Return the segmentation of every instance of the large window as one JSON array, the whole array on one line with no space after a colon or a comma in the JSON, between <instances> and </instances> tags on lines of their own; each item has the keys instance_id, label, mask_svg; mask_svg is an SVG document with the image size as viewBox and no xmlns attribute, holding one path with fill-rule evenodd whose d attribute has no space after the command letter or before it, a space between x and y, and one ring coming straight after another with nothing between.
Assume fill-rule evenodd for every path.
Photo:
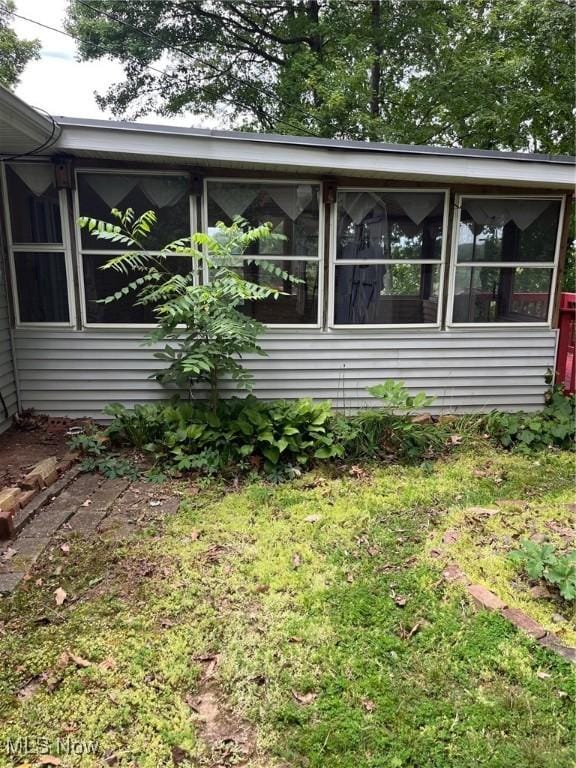
<instances>
[{"instance_id":1,"label":"large window","mask_svg":"<svg viewBox=\"0 0 576 768\"><path fill-rule=\"evenodd\" d=\"M561 206L561 199L483 197L463 197L459 202L460 213L457 232L456 257L453 274L452 324L522 323L544 323L548 321L553 284Z\"/></svg>"},{"instance_id":2,"label":"large window","mask_svg":"<svg viewBox=\"0 0 576 768\"><path fill-rule=\"evenodd\" d=\"M443 265L444 242L445 193L436 191L349 189L338 192L335 221L332 273L333 297L333 322L335 326L427 325L438 324Z\"/></svg>"},{"instance_id":3,"label":"large window","mask_svg":"<svg viewBox=\"0 0 576 768\"><path fill-rule=\"evenodd\" d=\"M112 208L122 210L133 208L137 215L151 209L157 213L158 221L151 234L142 244L150 252L158 251L166 244L178 238L191 236L192 228L188 176L175 173L150 174L124 172L116 173L91 171L78 173L78 202L79 214L107 221L114 220L110 213ZM117 292L129 282L131 277L112 269L102 270L103 265L115 254L122 254L126 249L119 249L117 244L91 236L86 229L79 233L84 301L85 323L90 324L151 324L155 322L152 308L148 306L134 306L135 293L104 305L99 301ZM175 271L187 274L194 267L187 257L171 257L166 265Z\"/></svg>"},{"instance_id":4,"label":"large window","mask_svg":"<svg viewBox=\"0 0 576 768\"><path fill-rule=\"evenodd\" d=\"M44 324L69 325L71 319L69 283L70 262L64 222L65 195L56 190L53 165L28 162L6 165L6 178L9 215L10 254L15 298L16 320L18 324Z\"/></svg>"},{"instance_id":5,"label":"large window","mask_svg":"<svg viewBox=\"0 0 576 768\"><path fill-rule=\"evenodd\" d=\"M321 278L319 249L321 244L320 219L320 185L312 183L258 182L244 182L232 180L207 181L207 224L209 233L220 220L229 226L235 215L243 216L253 227L270 221L274 232L285 237L281 240L263 240L255 243L238 262L238 270L250 281L278 288L282 293L278 298L246 303L242 310L262 322L273 325L316 325L319 321L319 297ZM294 282L273 277L261 264L262 260L270 262L298 280Z\"/></svg>"}]
</instances>

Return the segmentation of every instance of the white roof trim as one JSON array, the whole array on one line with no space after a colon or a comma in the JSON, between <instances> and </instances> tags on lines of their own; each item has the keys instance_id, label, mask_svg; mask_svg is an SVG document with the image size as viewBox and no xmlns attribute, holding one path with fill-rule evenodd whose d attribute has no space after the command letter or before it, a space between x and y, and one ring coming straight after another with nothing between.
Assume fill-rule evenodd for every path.
<instances>
[{"instance_id":1,"label":"white roof trim","mask_svg":"<svg viewBox=\"0 0 576 768\"><path fill-rule=\"evenodd\" d=\"M256 141L239 141L233 137L169 132L162 133L155 126L149 130L141 125L134 129L125 123L122 127L110 126L70 125L63 121L61 135L54 147L55 151L85 156L106 156L134 160L143 159L206 165L273 168L291 173L296 169L311 173L378 176L388 178L470 183L505 183L510 185L573 189L576 181L575 166L569 162L550 162L547 156L541 162L532 157L529 163L507 158L505 152L494 156L474 156L421 154L405 151L384 152L334 146L280 144L262 137Z\"/></svg>"},{"instance_id":2,"label":"white roof trim","mask_svg":"<svg viewBox=\"0 0 576 768\"><path fill-rule=\"evenodd\" d=\"M0 158L2 153L12 154L11 146L4 144L10 141L10 134L12 134L15 140L21 141L23 139L29 141L31 150L45 142L53 132L53 122L4 87L0 84L0 121L4 135L3 144L0 148Z\"/></svg>"}]
</instances>

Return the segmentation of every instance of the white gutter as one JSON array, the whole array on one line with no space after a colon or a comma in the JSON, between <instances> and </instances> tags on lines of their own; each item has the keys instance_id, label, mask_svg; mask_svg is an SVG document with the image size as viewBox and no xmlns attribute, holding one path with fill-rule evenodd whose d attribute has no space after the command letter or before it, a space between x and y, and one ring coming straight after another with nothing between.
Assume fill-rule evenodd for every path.
<instances>
[{"instance_id":1,"label":"white gutter","mask_svg":"<svg viewBox=\"0 0 576 768\"><path fill-rule=\"evenodd\" d=\"M89 157L91 155L117 157L133 160L155 160L195 164L266 167L288 172L300 170L315 173L342 175L361 175L470 183L504 183L510 185L542 187L573 190L576 182L575 166L571 163L531 160L530 162L507 158L505 153L498 157L421 154L406 152L389 152L352 149L338 147L330 148L311 145L297 146L262 139L253 141L240 141L224 136L190 135L139 128L72 125L64 124L55 151Z\"/></svg>"},{"instance_id":2,"label":"white gutter","mask_svg":"<svg viewBox=\"0 0 576 768\"><path fill-rule=\"evenodd\" d=\"M41 144L49 138L53 131L53 122L46 117L4 87L0 84L0 123L9 128L17 138L23 137L30 142L30 148ZM0 155L4 152L11 153L10 147L0 147Z\"/></svg>"}]
</instances>

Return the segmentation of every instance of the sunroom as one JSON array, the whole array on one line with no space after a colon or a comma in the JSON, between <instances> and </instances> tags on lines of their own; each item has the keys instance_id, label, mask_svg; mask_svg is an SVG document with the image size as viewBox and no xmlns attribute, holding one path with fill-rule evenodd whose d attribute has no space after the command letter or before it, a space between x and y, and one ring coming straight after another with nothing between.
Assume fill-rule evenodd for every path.
<instances>
[{"instance_id":1,"label":"sunroom","mask_svg":"<svg viewBox=\"0 0 576 768\"><path fill-rule=\"evenodd\" d=\"M117 252L113 244L92 237L76 225L79 215L108 220L112 209L156 210L159 222L144 247L158 252L167 242L242 216L254 226L267 221L283 239L255 243L238 261L236 268L251 281L271 280L260 262L274 262L298 282L273 277L282 295L243 309L267 326L262 344L268 355L246 361L255 375L254 391L259 397L330 399L337 408L352 409L372 404L366 388L389 378L403 379L411 390L435 394L437 411L537 408L543 403L547 373L555 368L558 297L567 238L566 213L574 184L573 158L268 136L59 118L59 137L39 154L29 155L2 147L3 244L6 276L6 374L2 380L14 407L33 408L55 415L101 417L103 405L115 399L128 405L173 394L148 378L157 364L142 340L153 322L153 312L126 299L106 304L99 301L123 287L123 275L100 267ZM174 270L195 270L198 282L210 278L187 259L173 257Z\"/></svg>"}]
</instances>

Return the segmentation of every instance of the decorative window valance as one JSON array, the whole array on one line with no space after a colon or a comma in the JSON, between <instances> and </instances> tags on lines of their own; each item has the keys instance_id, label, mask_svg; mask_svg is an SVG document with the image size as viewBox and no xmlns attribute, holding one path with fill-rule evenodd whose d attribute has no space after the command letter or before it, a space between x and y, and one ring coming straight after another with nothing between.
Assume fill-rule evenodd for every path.
<instances>
[{"instance_id":1,"label":"decorative window valance","mask_svg":"<svg viewBox=\"0 0 576 768\"><path fill-rule=\"evenodd\" d=\"M34 195L39 197L46 193L49 187L54 184L54 170L52 165L44 164L22 164L11 165L10 167Z\"/></svg>"},{"instance_id":2,"label":"decorative window valance","mask_svg":"<svg viewBox=\"0 0 576 768\"><path fill-rule=\"evenodd\" d=\"M187 183L185 177L161 176L143 176L136 174L87 174L85 178L87 182L94 191L106 204L110 208L115 208L132 192L137 188L144 194L153 206L160 209L174 205L187 193Z\"/></svg>"},{"instance_id":3,"label":"decorative window valance","mask_svg":"<svg viewBox=\"0 0 576 768\"><path fill-rule=\"evenodd\" d=\"M523 231L536 221L549 206L555 204L555 201L547 200L539 200L517 199L513 200L501 199L465 199L462 205L479 227L492 227L501 228L512 220L519 229Z\"/></svg>"},{"instance_id":4,"label":"decorative window valance","mask_svg":"<svg viewBox=\"0 0 576 768\"><path fill-rule=\"evenodd\" d=\"M348 191L340 195L339 201L355 225L359 225L368 214L377 207L385 213L389 206L395 204L399 206L415 225L419 226L422 222L442 201L442 193L398 192L389 192L383 193L368 191L352 192Z\"/></svg>"}]
</instances>

